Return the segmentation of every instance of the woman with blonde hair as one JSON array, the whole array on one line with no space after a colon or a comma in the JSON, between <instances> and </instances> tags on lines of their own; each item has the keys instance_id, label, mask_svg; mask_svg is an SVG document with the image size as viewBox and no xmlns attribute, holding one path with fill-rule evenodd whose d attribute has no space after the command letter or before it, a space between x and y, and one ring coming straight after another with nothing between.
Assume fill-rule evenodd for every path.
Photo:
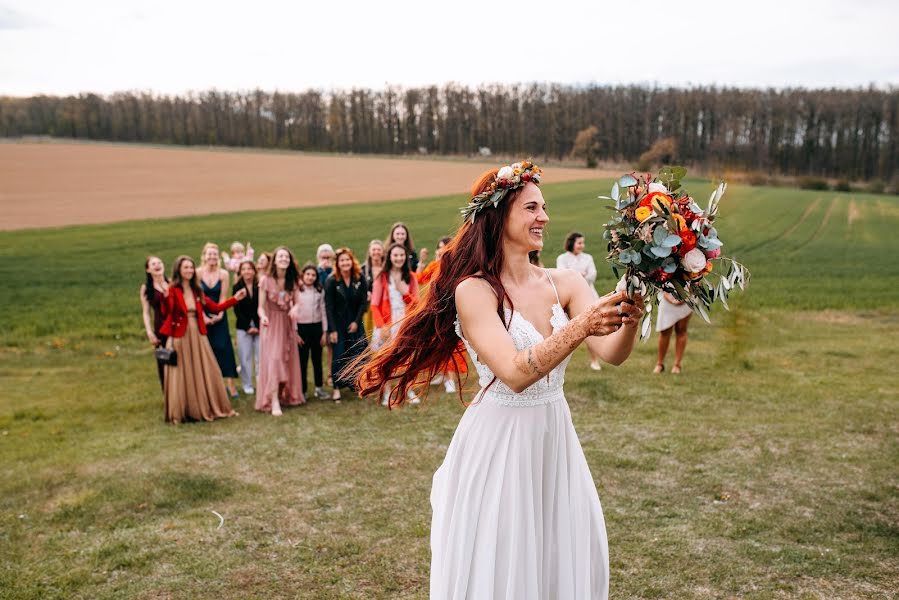
<instances>
[{"instance_id":1,"label":"woman with blonde hair","mask_svg":"<svg viewBox=\"0 0 899 600\"><path fill-rule=\"evenodd\" d=\"M371 300L371 291L373 288L375 280L379 277L385 267L386 262L384 245L381 240L375 239L370 241L365 262L361 266L361 271L369 291L368 297L369 303ZM363 316L363 322L366 332L367 337L371 340L374 330L374 325L372 311L370 307Z\"/></svg>"},{"instance_id":2,"label":"woman with blonde hair","mask_svg":"<svg viewBox=\"0 0 899 600\"><path fill-rule=\"evenodd\" d=\"M210 313L205 314L204 318L208 327L208 338L225 381L229 394L232 399L238 398L238 393L235 383L238 374L228 321L227 311L222 311L216 314ZM221 267L221 262L218 245L210 242L204 245L201 256L202 264L196 268L201 287L206 297L215 302L230 295L230 279L228 271Z\"/></svg>"}]
</instances>

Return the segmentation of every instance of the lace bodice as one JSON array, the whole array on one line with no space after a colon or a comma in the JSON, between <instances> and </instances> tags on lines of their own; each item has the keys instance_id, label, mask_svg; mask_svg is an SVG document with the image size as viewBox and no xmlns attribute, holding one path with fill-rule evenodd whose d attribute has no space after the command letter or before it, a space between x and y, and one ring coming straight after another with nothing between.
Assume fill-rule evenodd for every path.
<instances>
[{"instance_id":1,"label":"lace bodice","mask_svg":"<svg viewBox=\"0 0 899 600\"><path fill-rule=\"evenodd\" d=\"M562 398L565 371L570 355L550 372L548 376L536 382L520 393L516 393L500 380L496 379L486 393L478 393L474 400L513 406L531 406L550 403ZM526 319L518 312L505 308L504 313L509 326L508 330L517 350L522 350L542 342L544 338L534 325ZM477 354L463 335L458 315L455 321L455 332L464 343L479 375L479 384L483 390L494 378L492 369L478 361ZM550 322L554 333L568 324L569 320L560 303L553 304Z\"/></svg>"}]
</instances>

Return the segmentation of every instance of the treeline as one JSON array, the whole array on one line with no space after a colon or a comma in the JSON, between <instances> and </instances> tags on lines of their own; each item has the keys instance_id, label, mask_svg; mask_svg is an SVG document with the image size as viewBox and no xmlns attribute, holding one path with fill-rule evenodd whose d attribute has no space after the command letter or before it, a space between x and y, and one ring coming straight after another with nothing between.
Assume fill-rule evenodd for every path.
<instances>
[{"instance_id":1,"label":"treeline","mask_svg":"<svg viewBox=\"0 0 899 600\"><path fill-rule=\"evenodd\" d=\"M442 87L365 89L292 93L210 91L179 96L132 93L68 96L0 97L0 136L43 135L79 139L190 145L215 145L361 153L471 155L484 146L496 154L562 159L570 155L578 132L593 125L599 132L596 159L632 163L658 139L675 138L676 161L792 175L814 175L855 179L892 179L899 170L899 97L896 89L805 89L659 88L640 86L572 86L538 84L471 87L448 85Z\"/></svg>"}]
</instances>

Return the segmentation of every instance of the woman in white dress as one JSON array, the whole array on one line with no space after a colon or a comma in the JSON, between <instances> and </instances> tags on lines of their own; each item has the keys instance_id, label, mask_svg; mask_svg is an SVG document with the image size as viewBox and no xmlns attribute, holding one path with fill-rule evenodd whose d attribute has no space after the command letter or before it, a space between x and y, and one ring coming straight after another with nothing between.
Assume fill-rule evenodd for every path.
<instances>
[{"instance_id":1,"label":"woman in white dress","mask_svg":"<svg viewBox=\"0 0 899 600\"><path fill-rule=\"evenodd\" d=\"M657 362L653 372L657 374L663 372L665 368L664 363L673 331L676 335L674 364L671 370L672 375L681 373L682 361L688 337L687 328L693 310L686 304L678 300L668 292L660 295L656 330L659 334Z\"/></svg>"},{"instance_id":2,"label":"woman in white dress","mask_svg":"<svg viewBox=\"0 0 899 600\"><path fill-rule=\"evenodd\" d=\"M571 232L566 239L565 246L566 252L558 256L556 261L558 269L569 269L578 272L586 281L595 298L599 297L594 285L597 277L597 270L592 256L584 251L585 243L584 235L579 232ZM591 358L590 368L594 370L601 370L600 358L587 348Z\"/></svg>"},{"instance_id":3,"label":"woman in white dress","mask_svg":"<svg viewBox=\"0 0 899 600\"><path fill-rule=\"evenodd\" d=\"M545 201L538 187L540 171L532 163L524 162L486 173L473 187L471 204L464 210L466 220L445 250L443 267L428 289L425 299L408 315L392 340L359 367L358 383L361 393L377 394L389 380L395 382L390 402L401 405L407 388L432 378L451 356L461 336L478 371L481 388L465 411L442 464L433 477L432 498L430 598L434 599L581 600L607 598L609 576L606 531L598 494L574 428L563 391L564 371L570 354L584 341L605 361L620 365L633 349L642 310L642 299L615 292L596 300L582 276L567 270L542 269L529 263L528 253L543 247L543 232L548 220Z\"/></svg>"}]
</instances>

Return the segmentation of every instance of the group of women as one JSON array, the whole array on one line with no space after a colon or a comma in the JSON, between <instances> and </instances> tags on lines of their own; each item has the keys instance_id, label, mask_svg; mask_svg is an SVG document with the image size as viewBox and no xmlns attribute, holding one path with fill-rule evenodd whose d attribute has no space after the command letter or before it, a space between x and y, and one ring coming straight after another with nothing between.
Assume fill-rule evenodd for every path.
<instances>
[{"instance_id":1,"label":"group of women","mask_svg":"<svg viewBox=\"0 0 899 600\"><path fill-rule=\"evenodd\" d=\"M349 248L322 244L317 250L317 264L307 263L300 269L293 253L284 245L255 259L251 244L232 243L229 255L210 242L203 247L199 266L189 256L179 256L169 280L160 257L150 256L145 262L146 280L140 291L145 329L152 346L175 351L157 354L157 371L165 399L166 421L205 420L235 415L229 400L238 398L238 372L245 395L255 394L255 409L280 417L284 407L306 403L308 367L311 361L315 398L341 402L341 389L354 389L354 382L341 374L368 346L377 351L395 335L403 317L420 298L420 290L435 277L449 237L439 239L433 261L428 262L428 249L415 250L408 227L396 222L385 241L371 240L362 265ZM659 355L654 372L661 373L672 332L677 334L674 374L680 372L690 311L671 298L663 298L659 313ZM592 256L585 252L585 235L573 231L565 241L565 252L557 257L556 267L577 271L593 291L597 272ZM457 393L459 376L468 370L461 342L455 356L430 383L444 386L446 393ZM239 364L235 361L227 310L233 307ZM323 361L327 352L332 390L326 392ZM417 393L409 388L406 399L411 405L421 402ZM385 385L381 404L388 405L392 387ZM599 358L591 352L591 369L601 370Z\"/></svg>"},{"instance_id":2,"label":"group of women","mask_svg":"<svg viewBox=\"0 0 899 600\"><path fill-rule=\"evenodd\" d=\"M434 273L438 260L426 265L428 251L416 252L405 224L394 224L386 241L373 240L362 266L350 249L320 245L317 254L318 264L306 263L301 269L289 248L281 246L254 259L253 247L235 242L227 254L212 242L204 245L198 265L189 256L178 256L170 279L159 256L149 256L145 263L146 280L139 290L148 342L164 352L156 352L159 381L165 398L165 419L174 423L190 420L209 420L236 415L230 401L239 397L236 381L239 374L245 394L255 394L255 409L280 417L284 407L306 403L308 365L312 363L315 398L341 401L341 389L354 388L353 380L340 374L371 344L379 348L393 334L406 311L418 298L419 281ZM239 369L234 355L227 311L231 307L234 311ZM326 349L330 365L332 392L326 391L323 364ZM447 376L446 391L456 391L455 382Z\"/></svg>"}]
</instances>

